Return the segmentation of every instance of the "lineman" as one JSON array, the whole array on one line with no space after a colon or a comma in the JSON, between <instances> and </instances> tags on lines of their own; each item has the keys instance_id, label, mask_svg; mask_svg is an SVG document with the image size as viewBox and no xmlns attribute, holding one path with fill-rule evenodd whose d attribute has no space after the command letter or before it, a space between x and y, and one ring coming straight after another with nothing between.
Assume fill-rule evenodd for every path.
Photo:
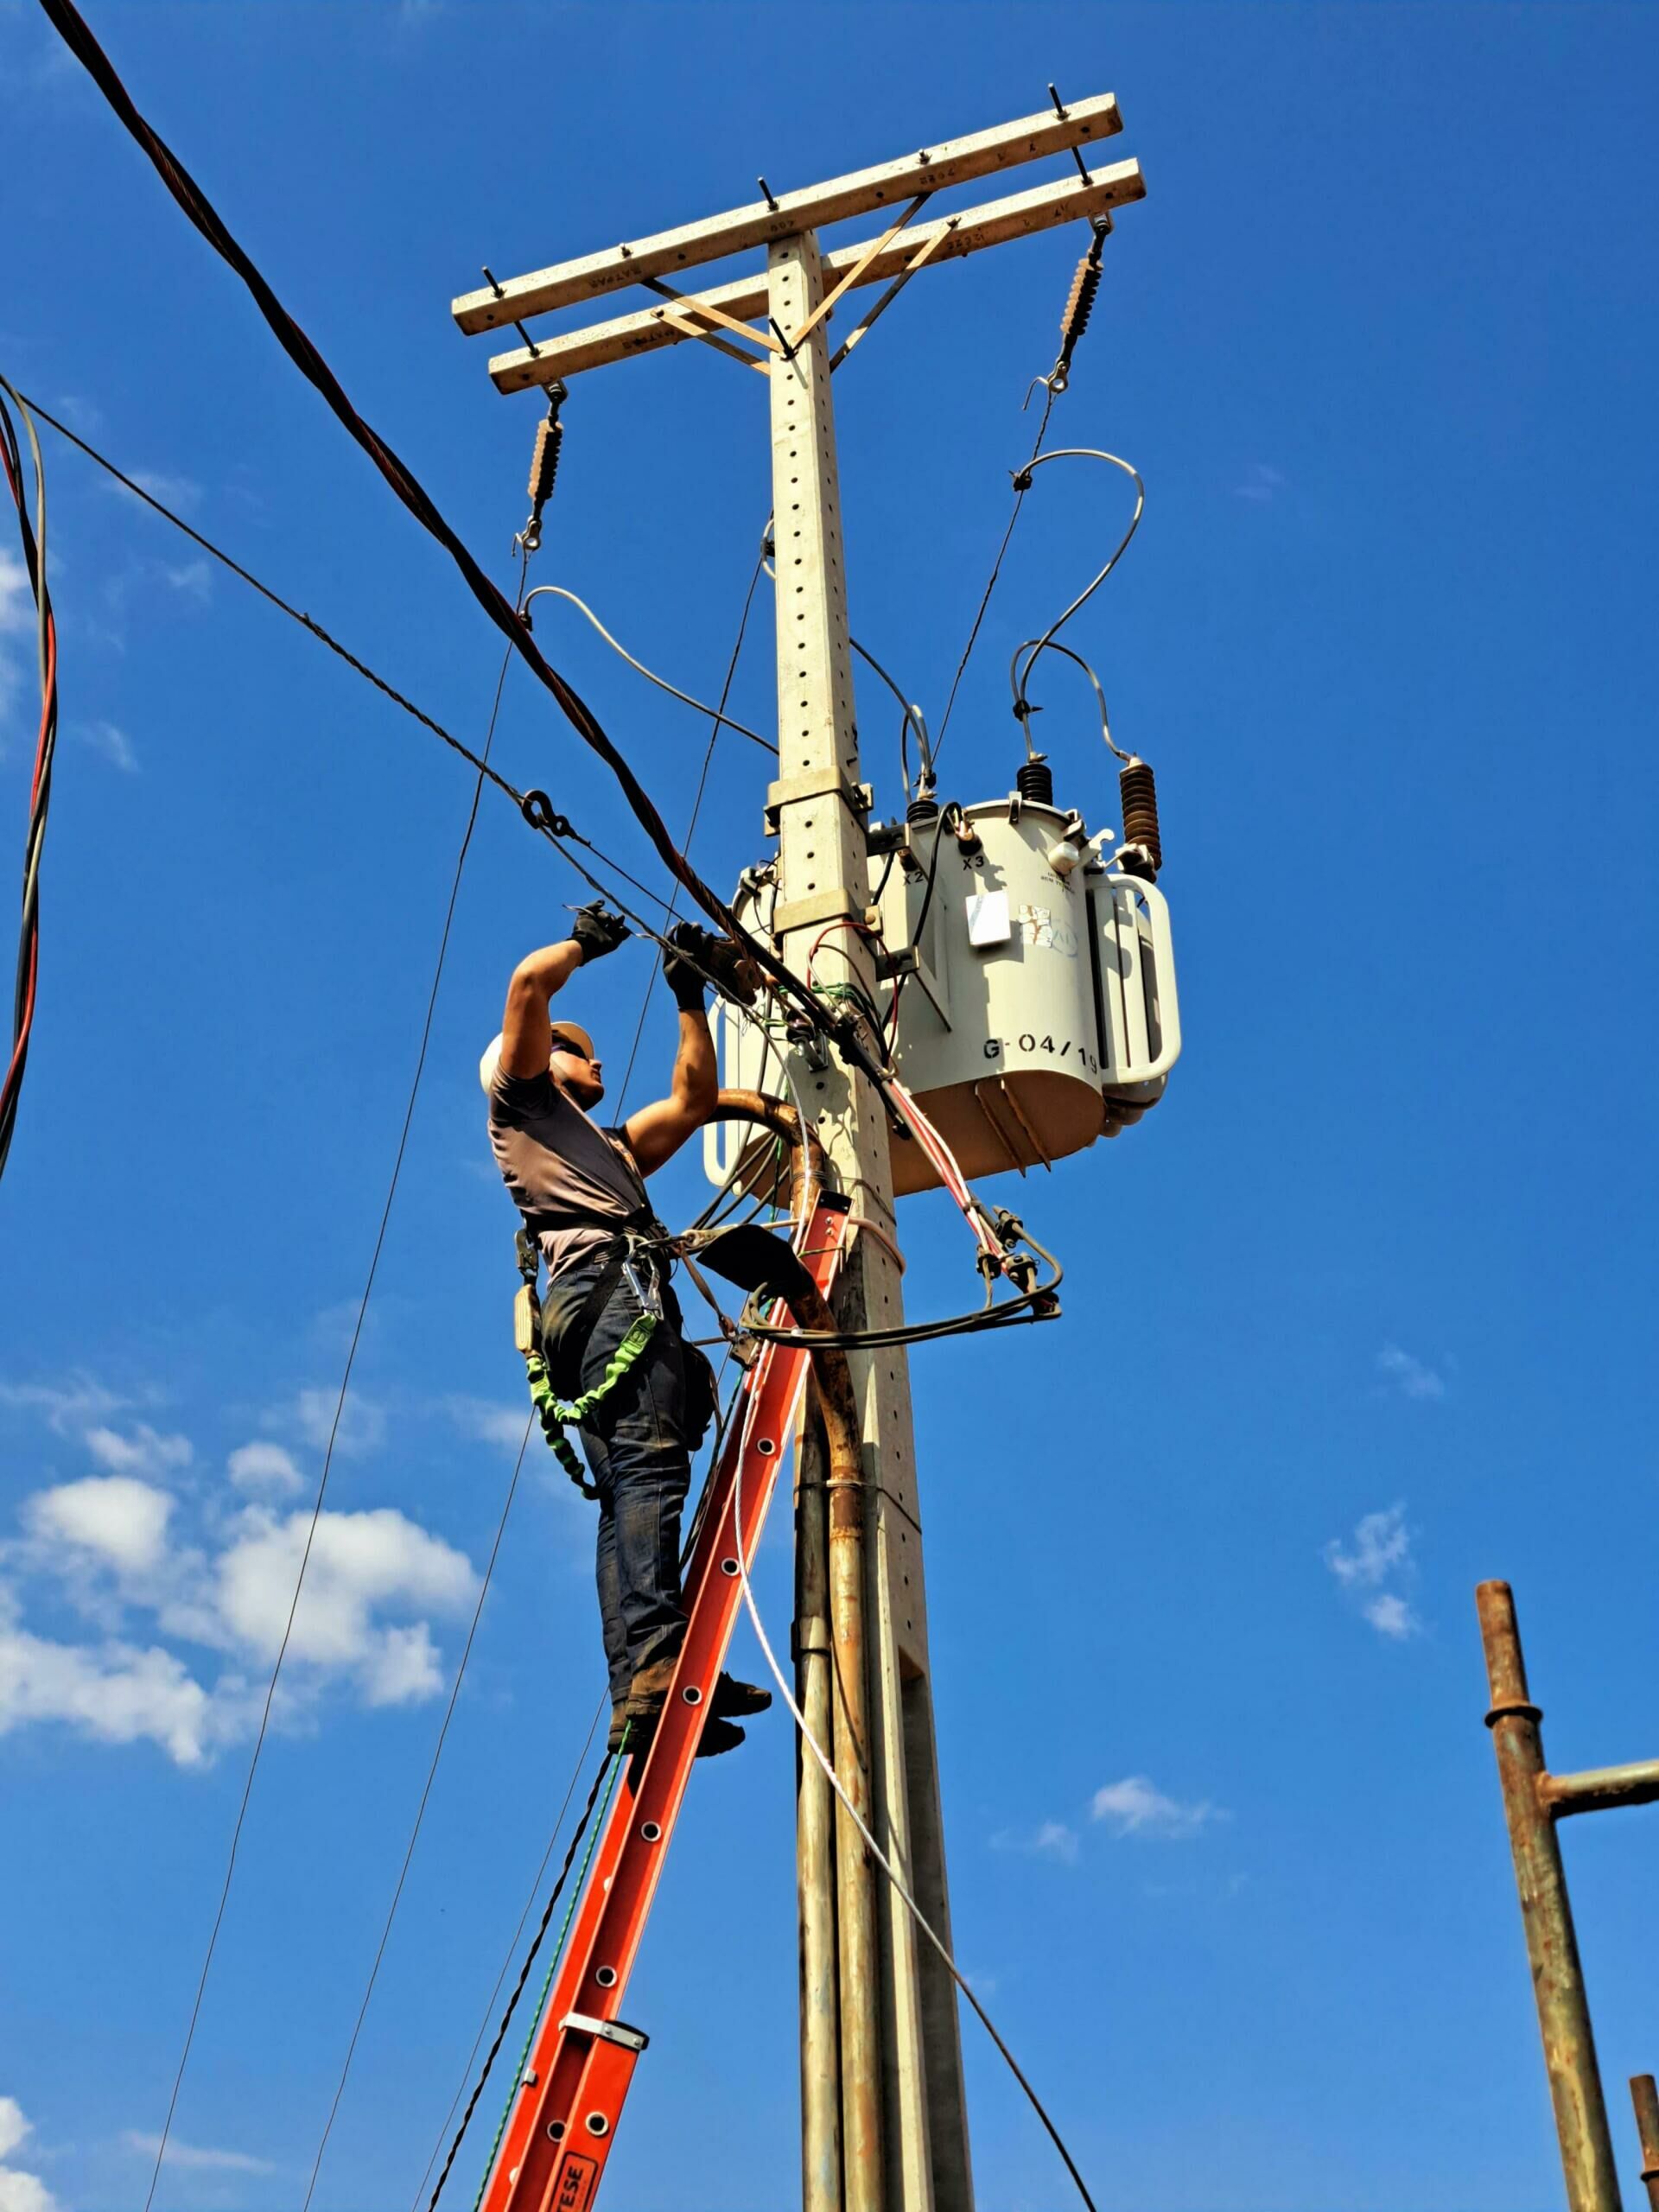
<instances>
[{"instance_id":1,"label":"lineman","mask_svg":"<svg viewBox=\"0 0 1659 2212\"><path fill-rule=\"evenodd\" d=\"M701 927L680 924L664 954L664 975L679 1010L679 1036L669 1095L607 1128L588 1118L604 1095L601 1063L587 1030L550 1015L550 1001L579 969L613 952L630 932L598 899L577 912L571 938L530 954L512 973L501 1032L480 1062L493 1151L510 1192L538 1243L549 1276L542 1306L543 1355L555 1392L565 1401L602 1388L614 1354L643 1311L659 1315L639 1356L582 1422L579 1432L598 1495L597 1584L612 1706L609 1747L640 1750L656 1730L685 1628L679 1572L681 1511L690 1482L690 1461L713 1412L712 1375L700 1352L684 1343L662 1228L652 1217L643 1179L663 1166L712 1115L718 1084L701 974L715 942ZM700 1756L728 1751L744 1740L735 1720L768 1707L771 1693L721 1675L701 1738Z\"/></svg>"}]
</instances>

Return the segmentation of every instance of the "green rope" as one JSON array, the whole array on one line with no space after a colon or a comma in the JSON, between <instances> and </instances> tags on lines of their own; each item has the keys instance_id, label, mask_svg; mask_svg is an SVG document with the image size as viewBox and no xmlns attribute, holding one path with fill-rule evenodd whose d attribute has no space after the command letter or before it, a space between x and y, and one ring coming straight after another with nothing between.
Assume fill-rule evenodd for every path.
<instances>
[{"instance_id":1,"label":"green rope","mask_svg":"<svg viewBox=\"0 0 1659 2212\"><path fill-rule=\"evenodd\" d=\"M610 1775L596 1816L590 1827L587 1847L549 1965L492 2146L486 2162L472 2212L478 2212L494 2169L496 2158L522 2083L527 2063L576 1907L582 1896L587 1877L617 1778L626 1763L626 1731L622 1744L612 1758Z\"/></svg>"},{"instance_id":2,"label":"green rope","mask_svg":"<svg viewBox=\"0 0 1659 2212\"><path fill-rule=\"evenodd\" d=\"M563 1432L566 1427L580 1427L620 1385L641 1357L657 1326L657 1316L643 1313L634 1320L608 1362L604 1376L596 1386L574 1401L561 1401L554 1392L541 1352L534 1350L524 1353L530 1392L547 1442L563 1469L588 1499L597 1497L597 1490L588 1482L582 1464Z\"/></svg>"}]
</instances>

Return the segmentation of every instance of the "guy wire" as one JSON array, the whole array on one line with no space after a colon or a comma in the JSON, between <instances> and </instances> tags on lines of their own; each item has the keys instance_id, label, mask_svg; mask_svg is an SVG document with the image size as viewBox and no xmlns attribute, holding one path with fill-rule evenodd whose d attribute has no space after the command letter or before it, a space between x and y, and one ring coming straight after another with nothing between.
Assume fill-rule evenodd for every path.
<instances>
[{"instance_id":1,"label":"guy wire","mask_svg":"<svg viewBox=\"0 0 1659 2212\"><path fill-rule=\"evenodd\" d=\"M752 605L765 558L765 537L748 584L736 634L704 754L694 802L682 847L689 856L699 817L715 747L722 727L724 714L741 658ZM649 974L623 1078L618 1095L618 1114L620 1118L658 972L654 966ZM673 919L677 902L677 889L668 907L669 918Z\"/></svg>"},{"instance_id":2,"label":"guy wire","mask_svg":"<svg viewBox=\"0 0 1659 2212\"><path fill-rule=\"evenodd\" d=\"M472 802L456 861L422 1030L416 1060L365 1281L358 1308L293 1594L270 1681L232 1831L227 1862L144 2203L144 2212L150 2212L232 1883L238 1847L270 1721L276 1690L289 1645L323 1505L343 1411L400 1176L425 1063L463 870L478 814L486 759L480 755ZM486 757L492 743L509 661L504 655L485 742ZM522 588L525 554L521 560L520 585Z\"/></svg>"}]
</instances>

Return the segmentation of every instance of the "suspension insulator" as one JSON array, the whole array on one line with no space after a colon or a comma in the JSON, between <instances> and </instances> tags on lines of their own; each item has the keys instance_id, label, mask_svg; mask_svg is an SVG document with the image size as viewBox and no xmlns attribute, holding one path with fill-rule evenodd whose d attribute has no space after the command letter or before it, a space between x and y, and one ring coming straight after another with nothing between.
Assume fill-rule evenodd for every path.
<instances>
[{"instance_id":1,"label":"suspension insulator","mask_svg":"<svg viewBox=\"0 0 1659 2212\"><path fill-rule=\"evenodd\" d=\"M1021 765L1016 774L1016 788L1021 799L1031 803L1049 806L1053 804L1053 780L1052 769L1044 755L1033 755Z\"/></svg>"},{"instance_id":2,"label":"suspension insulator","mask_svg":"<svg viewBox=\"0 0 1659 2212\"><path fill-rule=\"evenodd\" d=\"M563 424L550 417L543 420L537 428L528 486L529 495L534 509L539 512L551 494L556 474L563 433Z\"/></svg>"},{"instance_id":3,"label":"suspension insulator","mask_svg":"<svg viewBox=\"0 0 1659 2212\"><path fill-rule=\"evenodd\" d=\"M1138 757L1131 760L1119 772L1123 843L1144 848L1148 859L1141 862L1135 855L1127 855L1121 863L1124 872L1155 880L1162 863L1162 857L1154 776L1151 766Z\"/></svg>"},{"instance_id":4,"label":"suspension insulator","mask_svg":"<svg viewBox=\"0 0 1659 2212\"><path fill-rule=\"evenodd\" d=\"M1097 247L1077 265L1062 317L1061 337L1068 353L1086 330L1100 285L1103 272Z\"/></svg>"}]
</instances>

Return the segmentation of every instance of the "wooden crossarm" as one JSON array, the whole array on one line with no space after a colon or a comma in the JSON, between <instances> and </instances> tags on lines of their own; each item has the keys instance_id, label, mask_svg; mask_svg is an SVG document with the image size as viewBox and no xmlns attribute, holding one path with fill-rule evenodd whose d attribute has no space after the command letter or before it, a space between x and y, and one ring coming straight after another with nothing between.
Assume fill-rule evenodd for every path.
<instances>
[{"instance_id":1,"label":"wooden crossarm","mask_svg":"<svg viewBox=\"0 0 1659 2212\"><path fill-rule=\"evenodd\" d=\"M1049 111L918 151L894 161L760 202L503 282L497 289L472 291L454 300L451 309L461 329L468 334L509 327L515 321L631 286L651 276L666 276L809 229L817 228L912 198L919 190L935 191L1099 140L1122 129L1116 99L1109 93L1069 104L1063 115Z\"/></svg>"},{"instance_id":2,"label":"wooden crossarm","mask_svg":"<svg viewBox=\"0 0 1659 2212\"><path fill-rule=\"evenodd\" d=\"M1129 160L1092 171L1086 185L1075 175L902 231L861 270L861 284L888 282L927 245L929 267L988 247L1128 205L1145 197L1145 184L1139 162ZM654 308L540 340L535 354L522 347L491 358L488 373L498 389L507 393L547 384L681 341L685 334L667 325ZM749 320L767 314L767 279L763 272L685 297L684 308L709 305L737 320ZM832 283L868 257L868 241L836 250L824 257L825 280Z\"/></svg>"}]
</instances>

